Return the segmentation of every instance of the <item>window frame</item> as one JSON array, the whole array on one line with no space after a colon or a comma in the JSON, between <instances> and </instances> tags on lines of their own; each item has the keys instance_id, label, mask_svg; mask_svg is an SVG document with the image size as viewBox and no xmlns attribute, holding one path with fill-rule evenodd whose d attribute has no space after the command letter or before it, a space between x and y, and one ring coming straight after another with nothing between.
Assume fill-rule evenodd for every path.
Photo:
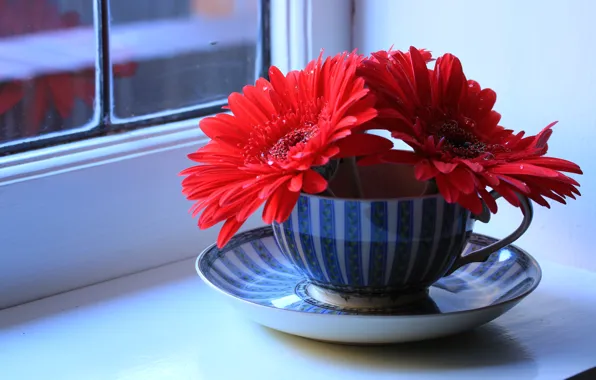
<instances>
[{"instance_id":1,"label":"window frame","mask_svg":"<svg viewBox=\"0 0 596 380\"><path fill-rule=\"evenodd\" d=\"M92 118L85 124L65 131L47 133L41 136L34 136L20 139L16 141L0 142L0 155L12 154L64 144L107 135L113 133L124 132L147 127L191 119L196 119L220 112L228 100L224 98L191 106L182 107L175 112L169 111L159 111L137 117L121 119L114 114L108 105L114 101L114 84L112 55L110 45L110 31L113 29L108 0L93 0L92 6L94 14L94 38L96 50L94 61L96 73L95 78L95 105ZM269 30L270 20L269 6L270 0L259 0L261 10L258 40L263 42L256 53L256 76L263 76L271 62L270 52L268 48L270 36Z\"/></svg>"},{"instance_id":2,"label":"window frame","mask_svg":"<svg viewBox=\"0 0 596 380\"><path fill-rule=\"evenodd\" d=\"M0 158L0 242L2 262L0 269L0 309L192 257L214 242L218 231L218 225L202 232L187 212L191 205L181 194L178 172L192 163L185 156L209 141L197 127L200 117L170 122L154 122L153 126L23 152ZM268 23L271 63L284 71L301 68L324 47L327 55L351 49L353 1L341 0L276 0L270 2ZM242 230L264 225L257 212L247 222Z\"/></svg>"}]
</instances>

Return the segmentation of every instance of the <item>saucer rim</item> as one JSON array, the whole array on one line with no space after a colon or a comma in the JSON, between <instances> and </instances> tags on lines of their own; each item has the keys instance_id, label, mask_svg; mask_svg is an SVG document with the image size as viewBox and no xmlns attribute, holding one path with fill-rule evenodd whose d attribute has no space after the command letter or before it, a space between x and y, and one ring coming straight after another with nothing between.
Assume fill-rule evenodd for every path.
<instances>
[{"instance_id":1,"label":"saucer rim","mask_svg":"<svg viewBox=\"0 0 596 380\"><path fill-rule=\"evenodd\" d=\"M344 319L349 317L353 319L380 318L388 319L386 318L410 319L447 317L479 312L509 305L514 306L534 291L542 281L542 269L537 260L525 250L513 244L510 244L502 248L512 247L527 258L532 264L537 272L536 276L537 280L534 285L523 293L511 299L494 304L472 309L447 312L436 314L387 315L375 314L316 314L318 316L329 318L343 317ZM267 309L291 312L307 315L315 315L301 310L286 309L274 306L265 305L253 302L239 297L222 289L208 279L201 271L199 264L203 258L211 249L216 248L217 243L213 243L203 250L197 257L195 261L195 270L199 276L207 285L226 296L250 306L254 306ZM242 231L241 234L270 229L273 237L273 231L271 226L262 226ZM472 233L471 237L476 236L481 238L498 239L485 234L476 233Z\"/></svg>"}]
</instances>

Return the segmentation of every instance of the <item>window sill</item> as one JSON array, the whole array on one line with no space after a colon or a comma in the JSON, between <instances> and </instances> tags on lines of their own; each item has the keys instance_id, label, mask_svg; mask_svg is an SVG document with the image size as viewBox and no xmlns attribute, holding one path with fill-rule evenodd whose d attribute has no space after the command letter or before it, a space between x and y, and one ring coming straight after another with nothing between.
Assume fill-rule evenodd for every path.
<instances>
[{"instance_id":1,"label":"window sill","mask_svg":"<svg viewBox=\"0 0 596 380\"><path fill-rule=\"evenodd\" d=\"M239 315L217 294L201 282L194 272L194 261L190 259L0 311L0 367L5 378L17 380L38 379L143 379L330 379L334 378L355 379L439 378L476 379L509 378L562 379L596 365L596 330L592 329L596 311L596 296L591 288L596 279L596 274L551 263L543 263L545 276L537 291L503 317L477 331L433 342L378 348L366 348L325 344L277 333L247 321Z\"/></svg>"},{"instance_id":2,"label":"window sill","mask_svg":"<svg viewBox=\"0 0 596 380\"><path fill-rule=\"evenodd\" d=\"M179 171L194 164L186 156L208 141L198 127L199 120L195 119L47 148L0 158L0 206L4 218L0 217L0 231L11 231L0 235L0 246L5 248L3 266L0 270L0 309L191 257L216 240L217 229L199 230L188 211L193 204L182 196ZM262 225L260 213L255 213L242 228L254 228Z\"/></svg>"}]
</instances>

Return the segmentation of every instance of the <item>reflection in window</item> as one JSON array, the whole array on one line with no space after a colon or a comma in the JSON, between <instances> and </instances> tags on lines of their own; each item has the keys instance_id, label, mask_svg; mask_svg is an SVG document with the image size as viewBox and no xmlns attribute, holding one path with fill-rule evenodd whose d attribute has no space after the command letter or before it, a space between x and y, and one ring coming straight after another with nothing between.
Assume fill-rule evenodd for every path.
<instances>
[{"instance_id":1,"label":"reflection in window","mask_svg":"<svg viewBox=\"0 0 596 380\"><path fill-rule=\"evenodd\" d=\"M161 112L169 112L189 107L195 107L224 99L231 92L240 90L243 85L254 81L256 69L257 40L259 29L258 0L130 0L126 1L110 1L111 29L110 55L113 63L117 64L132 58L139 64L134 76L115 78L113 113L115 119L137 118ZM143 3L143 12L139 12L139 1Z\"/></svg>"},{"instance_id":2,"label":"reflection in window","mask_svg":"<svg viewBox=\"0 0 596 380\"><path fill-rule=\"evenodd\" d=\"M87 137L107 133L124 123L126 128L160 122L165 115L170 119L200 116L223 104L228 94L254 82L255 77L265 63L262 59L261 24L263 16L261 0L102 0L102 4L89 0L0 0L0 153L8 153L61 141L67 134L69 139ZM106 54L101 54L101 38L108 38L103 43ZM105 12L101 19L99 9Z\"/></svg>"},{"instance_id":3,"label":"reflection in window","mask_svg":"<svg viewBox=\"0 0 596 380\"><path fill-rule=\"evenodd\" d=\"M83 126L93 118L95 94L95 57L97 49L92 33L87 35L76 48L60 42L62 38L90 29L93 23L93 11L92 2L83 0L73 1L64 6L48 0L0 0L0 142L65 130Z\"/></svg>"}]
</instances>

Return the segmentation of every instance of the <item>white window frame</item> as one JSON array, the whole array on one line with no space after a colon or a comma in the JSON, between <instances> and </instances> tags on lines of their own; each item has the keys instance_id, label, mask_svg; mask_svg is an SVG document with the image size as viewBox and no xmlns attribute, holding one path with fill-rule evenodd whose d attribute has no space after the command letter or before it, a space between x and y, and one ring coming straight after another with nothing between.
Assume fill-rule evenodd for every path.
<instances>
[{"instance_id":1,"label":"white window frame","mask_svg":"<svg viewBox=\"0 0 596 380\"><path fill-rule=\"evenodd\" d=\"M202 232L187 212L192 204L181 195L179 171L192 164L185 156L208 141L197 127L199 118L149 127L120 134L89 139L0 158L0 309L194 256L216 239L218 226ZM272 63L284 71L301 68L324 47L326 54L352 49L352 0L270 0L270 33ZM242 229L248 229L263 225L259 215L254 215Z\"/></svg>"}]
</instances>

